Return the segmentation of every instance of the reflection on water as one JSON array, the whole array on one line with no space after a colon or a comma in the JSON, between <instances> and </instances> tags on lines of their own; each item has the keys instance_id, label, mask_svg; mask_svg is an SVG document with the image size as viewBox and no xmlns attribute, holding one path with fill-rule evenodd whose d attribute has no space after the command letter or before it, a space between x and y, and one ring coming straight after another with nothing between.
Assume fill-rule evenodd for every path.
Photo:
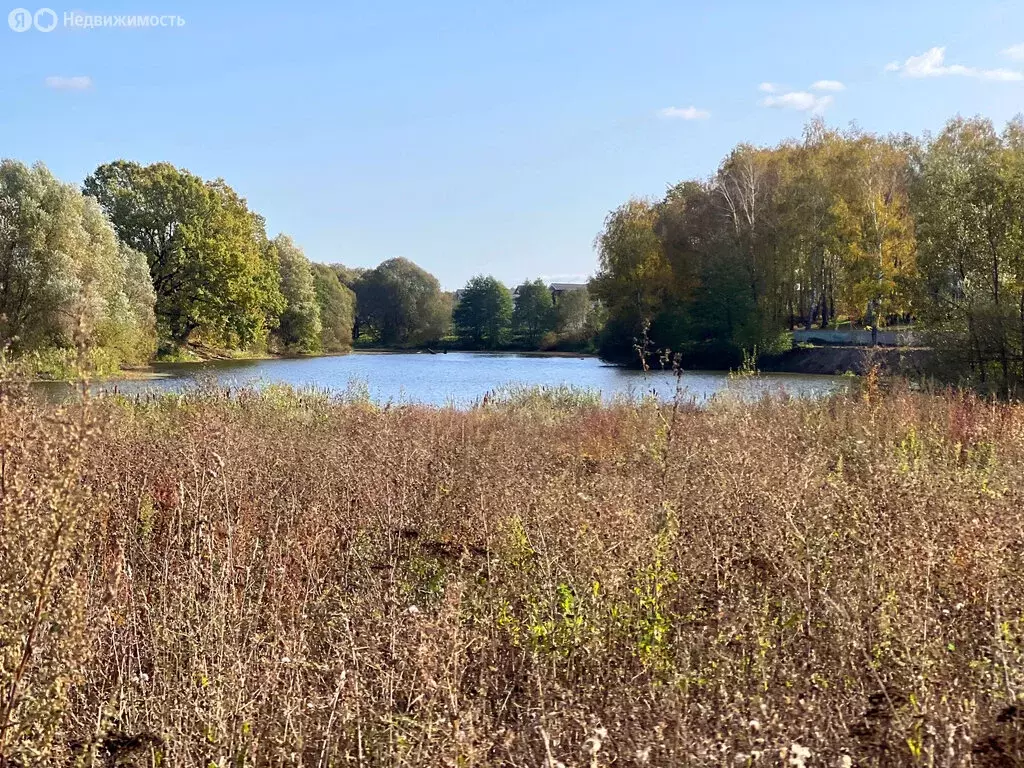
<instances>
[{"instance_id":1,"label":"reflection on water","mask_svg":"<svg viewBox=\"0 0 1024 768\"><path fill-rule=\"evenodd\" d=\"M165 391L178 391L204 382L232 387L283 383L298 388L315 388L337 392L364 387L375 401L465 406L480 400L486 394L506 385L554 387L568 385L600 392L603 397L655 395L668 400L676 394L677 380L671 371L634 371L607 365L595 358L557 357L462 352L443 354L411 353L405 354L367 353L311 358L155 364L153 378L112 380L93 386L93 391L114 391L128 395ZM681 381L687 396L701 402L728 389L748 398L768 392L783 392L800 397L819 397L849 387L849 378L790 374L768 374L752 378L732 379L723 372L684 372ZM66 384L42 383L35 386L57 401L74 395L74 388Z\"/></svg>"}]
</instances>

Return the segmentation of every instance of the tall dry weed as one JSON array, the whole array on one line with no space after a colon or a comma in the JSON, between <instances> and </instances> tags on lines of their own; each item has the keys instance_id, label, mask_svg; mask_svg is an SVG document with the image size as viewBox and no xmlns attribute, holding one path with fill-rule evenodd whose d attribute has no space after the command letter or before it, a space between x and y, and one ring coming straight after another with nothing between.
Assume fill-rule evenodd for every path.
<instances>
[{"instance_id":1,"label":"tall dry weed","mask_svg":"<svg viewBox=\"0 0 1024 768\"><path fill-rule=\"evenodd\" d=\"M935 765L1013 765L1021 762L1024 676L1024 409L954 394L926 395L875 384L869 393L815 402L783 399L660 406L651 402L603 406L589 398L516 396L467 411L374 405L315 393L210 391L129 403L104 400L68 414L22 400L2 405L7 487L4 498L3 589L22 595L4 615L3 683L7 691L42 593L41 626L82 627L34 653L2 746L10 764L64 756L95 765ZM37 731L25 725L36 700L50 713ZM75 520L67 545L48 546L64 519ZM102 439L81 439L90 422L103 424ZM49 551L61 550L56 569L44 566Z\"/></svg>"}]
</instances>

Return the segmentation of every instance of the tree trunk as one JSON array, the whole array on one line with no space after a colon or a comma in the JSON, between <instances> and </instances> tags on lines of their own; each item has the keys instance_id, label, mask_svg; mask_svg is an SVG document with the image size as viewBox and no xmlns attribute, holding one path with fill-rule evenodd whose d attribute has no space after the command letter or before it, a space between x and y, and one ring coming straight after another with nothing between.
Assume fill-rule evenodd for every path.
<instances>
[{"instance_id":1,"label":"tree trunk","mask_svg":"<svg viewBox=\"0 0 1024 768\"><path fill-rule=\"evenodd\" d=\"M973 316L968 309L967 317L969 334L971 338L977 358L979 369L981 383L985 383L987 378L985 361L982 354L980 343L974 328Z\"/></svg>"}]
</instances>

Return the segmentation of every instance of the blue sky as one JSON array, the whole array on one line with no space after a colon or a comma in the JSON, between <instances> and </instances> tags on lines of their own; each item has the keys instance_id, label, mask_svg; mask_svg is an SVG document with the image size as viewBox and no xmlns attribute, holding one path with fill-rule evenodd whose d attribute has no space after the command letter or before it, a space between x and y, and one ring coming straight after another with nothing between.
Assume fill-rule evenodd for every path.
<instances>
[{"instance_id":1,"label":"blue sky","mask_svg":"<svg viewBox=\"0 0 1024 768\"><path fill-rule=\"evenodd\" d=\"M79 182L98 164L117 158L173 162L205 177L223 177L266 217L270 233L289 232L313 260L371 266L394 255L408 257L436 274L446 288L457 288L475 273L491 273L511 284L537 275L560 280L591 273L597 265L592 243L606 213L632 195L660 196L676 180L709 175L738 141L770 144L798 134L815 111L832 124L882 132L938 130L952 114L984 114L1001 124L1024 108L1024 2L881 2L728 2L564 0L434 0L287 3L177 0L137 0L63 6L49 0L56 13L179 15L184 27L15 32L0 26L0 156L44 162L63 180Z\"/></svg>"}]
</instances>

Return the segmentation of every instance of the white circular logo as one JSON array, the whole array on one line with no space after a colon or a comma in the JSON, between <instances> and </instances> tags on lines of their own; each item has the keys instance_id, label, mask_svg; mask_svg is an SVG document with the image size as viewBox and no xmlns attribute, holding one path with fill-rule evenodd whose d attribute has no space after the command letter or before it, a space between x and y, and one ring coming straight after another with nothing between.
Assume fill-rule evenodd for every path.
<instances>
[{"instance_id":1,"label":"white circular logo","mask_svg":"<svg viewBox=\"0 0 1024 768\"><path fill-rule=\"evenodd\" d=\"M8 20L10 28L16 32L24 32L30 30L33 24L33 14L29 10L22 8L16 8L9 13Z\"/></svg>"},{"instance_id":2,"label":"white circular logo","mask_svg":"<svg viewBox=\"0 0 1024 768\"><path fill-rule=\"evenodd\" d=\"M56 28L58 22L57 15L52 9L46 8L41 8L34 14L34 23L36 28L41 32L49 32Z\"/></svg>"}]
</instances>

